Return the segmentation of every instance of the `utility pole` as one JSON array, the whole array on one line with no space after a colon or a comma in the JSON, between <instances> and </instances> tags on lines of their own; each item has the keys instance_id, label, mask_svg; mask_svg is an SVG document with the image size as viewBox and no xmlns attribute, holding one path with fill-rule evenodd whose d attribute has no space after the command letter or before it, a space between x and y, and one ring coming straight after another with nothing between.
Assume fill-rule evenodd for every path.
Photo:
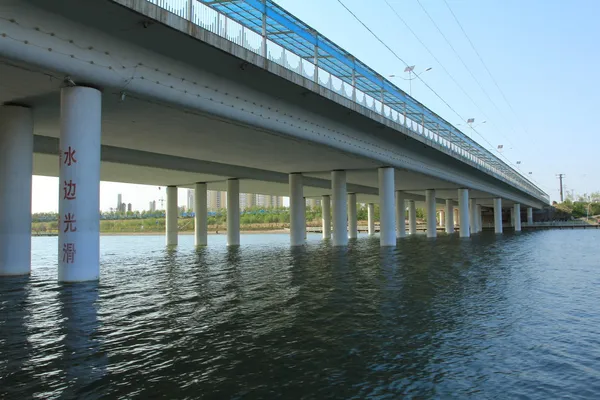
<instances>
[{"instance_id":1,"label":"utility pole","mask_svg":"<svg viewBox=\"0 0 600 400\"><path fill-rule=\"evenodd\" d=\"M557 177L559 178L560 186L560 198L561 204L564 201L563 196L563 180L564 174L560 173L562 174L558 174Z\"/></svg>"}]
</instances>

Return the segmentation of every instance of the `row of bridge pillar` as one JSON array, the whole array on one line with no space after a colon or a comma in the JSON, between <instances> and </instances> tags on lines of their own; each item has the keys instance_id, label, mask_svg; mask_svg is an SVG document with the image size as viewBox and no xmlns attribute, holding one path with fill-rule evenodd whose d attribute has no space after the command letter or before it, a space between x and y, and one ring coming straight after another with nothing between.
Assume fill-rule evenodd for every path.
<instances>
[{"instance_id":1,"label":"row of bridge pillar","mask_svg":"<svg viewBox=\"0 0 600 400\"><path fill-rule=\"evenodd\" d=\"M380 242L382 246L396 246L396 239L417 233L415 200L406 200L405 192L394 189L394 168L379 168L380 210ZM346 171L331 171L332 195L323 195L321 199L322 209L322 231L324 239L332 239L334 246L342 246L347 244L349 239L354 239L358 237L357 199L355 193L346 193ZM475 199L469 198L468 189L458 189L458 208L454 208L453 199L446 199L444 209L439 211L439 220L434 217L437 213L436 189L428 189L426 193L426 202L427 219L426 232L428 237L437 237L437 225L445 227L445 232L449 234L455 233L455 220L459 220L459 237L468 237L483 230L482 207ZM289 174L290 200L290 241L292 246L304 245L306 236L306 200L303 194L303 175L299 173ZM239 180L230 178L227 182L227 244L233 246L240 245L240 225ZM195 183L195 245L202 246L207 245L207 183ZM176 245L178 240L177 223L177 186L167 186L166 232L166 245ZM496 233L503 233L502 212L502 198L494 198L494 227ZM515 231L521 231L521 218L514 218L521 215L520 204L515 204L510 210L512 224ZM369 236L375 234L375 216L373 203L367 203ZM527 223L533 223L533 208L527 208ZM408 210L408 231L406 224L406 210Z\"/></svg>"},{"instance_id":2,"label":"row of bridge pillar","mask_svg":"<svg viewBox=\"0 0 600 400\"><path fill-rule=\"evenodd\" d=\"M101 133L101 92L94 88L80 86L61 88L60 134L59 139L59 164L58 279L64 282L94 280L99 278L99 205ZM33 148L33 112L29 107L20 105L5 105L0 107L0 208L2 215L0 222L0 276L30 274L31 265L31 212ZM408 234L416 234L416 209L414 200L406 200L404 192L395 190L394 168L384 167L378 169L378 178L380 213L380 246L395 246L398 238L406 236L405 211L408 207ZM346 171L331 171L331 194L322 197L323 225L323 238L331 239L334 246L345 246L349 239L358 237L356 194L347 192ZM299 173L289 174L290 198L290 240L292 246L303 245L306 236L305 217L305 199L303 193L303 175ZM461 237L469 237L471 232L481 232L481 207L469 197L468 188L458 189L458 214ZM234 246L240 245L240 227L239 180L230 178L227 182L227 245ZM198 182L195 186L195 243L200 246L207 245L207 184ZM177 245L177 187L171 185L167 188L166 239L168 245ZM437 236L436 216L436 190L426 190L427 237ZM454 233L454 202L448 198L444 212L446 233ZM501 199L494 199L496 233L502 233ZM368 229L370 234L375 234L374 205L368 204ZM514 215L520 216L520 205L515 204ZM515 218L515 230L520 230L520 218ZM531 221L532 211L528 208L528 221Z\"/></svg>"}]
</instances>

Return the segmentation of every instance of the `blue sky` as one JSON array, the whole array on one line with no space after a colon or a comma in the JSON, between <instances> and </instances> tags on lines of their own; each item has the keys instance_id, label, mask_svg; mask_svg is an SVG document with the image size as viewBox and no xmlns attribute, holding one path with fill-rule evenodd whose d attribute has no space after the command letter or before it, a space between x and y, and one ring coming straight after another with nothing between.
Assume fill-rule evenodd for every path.
<instances>
[{"instance_id":1,"label":"blue sky","mask_svg":"<svg viewBox=\"0 0 600 400\"><path fill-rule=\"evenodd\" d=\"M433 67L421 77L462 116L488 122L477 127L477 131L493 145L504 144L503 155L511 162L522 161L521 168L526 174L531 171L533 180L554 199L558 198L557 172L566 174L565 184L579 194L600 190L600 183L593 178L600 169L595 141L596 129L590 122L600 98L600 54L598 50L600 35L597 19L600 14L600 2L589 0L562 1L554 0L446 0L449 4L510 104L505 101L469 44L443 0L419 0L488 95L489 99L463 65L420 6L418 0L388 0L391 5L435 56L431 55L390 9L384 0L341 0L368 26L409 65L416 65L416 72ZM366 63L383 75L401 74L405 66L380 44L335 0L275 0L282 6ZM413 96L454 124L461 123L460 118L421 83L415 79L412 90ZM444 71L444 67L477 104L472 102ZM408 91L408 82L400 80L393 81ZM475 139L484 146L489 147L479 135Z\"/></svg>"},{"instance_id":2,"label":"blue sky","mask_svg":"<svg viewBox=\"0 0 600 400\"><path fill-rule=\"evenodd\" d=\"M447 0L508 101L508 105L472 49L443 0L387 0L435 57L435 59L391 10L384 0L341 0L409 65L416 65L417 72L433 67L421 77L464 118L475 118L477 130L492 146L503 145L502 155L511 162L521 161L521 170L550 195L553 200L558 200L558 173L566 173L565 186L577 194L600 190L600 182L595 178L600 170L600 156L594 139L597 129L593 123L594 107L600 103L600 55L598 42L600 35L597 18L600 14L600 2L591 0L560 1L556 0ZM403 75L405 64L398 60L368 32L335 0L274 0L279 4L363 61L383 75ZM117 193L123 193L126 201L133 203L134 209L146 209L149 201L161 196L156 188L103 182L101 189L101 209L106 210L114 205ZM56 178L34 177L33 212L57 210L57 204L47 198L59 198ZM419 80L413 80L412 95L453 124L465 123ZM424 7L486 92L481 89L424 12ZM397 85L408 91L408 82L396 78ZM485 146L490 146L475 133L473 138ZM180 205L186 204L183 192L179 196Z\"/></svg>"}]
</instances>

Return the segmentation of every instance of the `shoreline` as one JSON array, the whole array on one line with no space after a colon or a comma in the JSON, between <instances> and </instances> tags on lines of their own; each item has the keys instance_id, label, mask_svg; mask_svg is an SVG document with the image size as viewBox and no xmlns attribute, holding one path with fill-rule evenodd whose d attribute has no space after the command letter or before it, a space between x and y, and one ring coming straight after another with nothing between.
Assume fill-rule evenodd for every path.
<instances>
[{"instance_id":1,"label":"shoreline","mask_svg":"<svg viewBox=\"0 0 600 400\"><path fill-rule=\"evenodd\" d=\"M100 232L100 236L165 236L165 232ZM290 229L272 229L270 230L241 230L239 234L288 234ZM59 233L50 233L48 234L32 234L31 237L57 237ZM208 235L226 235L228 231L224 230L217 232L208 232ZM194 235L194 231L180 231L177 235Z\"/></svg>"},{"instance_id":2,"label":"shoreline","mask_svg":"<svg viewBox=\"0 0 600 400\"><path fill-rule=\"evenodd\" d=\"M101 232L99 236L165 236L165 232ZM241 230L239 234L270 234L289 233L289 230L282 229L278 230L253 230L247 231ZM208 235L226 235L228 231L224 230L218 233L213 231L214 232L208 232ZM194 235L194 231L184 231L182 232L178 232L178 235Z\"/></svg>"}]
</instances>

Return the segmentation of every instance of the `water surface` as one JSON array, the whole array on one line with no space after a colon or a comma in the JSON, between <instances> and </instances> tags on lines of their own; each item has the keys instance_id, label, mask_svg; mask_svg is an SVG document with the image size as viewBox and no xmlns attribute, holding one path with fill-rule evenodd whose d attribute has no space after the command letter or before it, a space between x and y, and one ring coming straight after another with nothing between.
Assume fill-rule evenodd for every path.
<instances>
[{"instance_id":1,"label":"water surface","mask_svg":"<svg viewBox=\"0 0 600 400\"><path fill-rule=\"evenodd\" d=\"M465 398L600 399L600 259L597 252L600 231L578 230L496 235L487 232L468 240L443 235L434 240L421 236L400 240L397 249L380 248L378 238L361 237L346 248L334 248L310 234L307 246L290 250L287 235L246 235L239 249L227 249L224 236L210 236L208 248L195 250L192 236L181 236L177 249L165 249L163 237L101 237L101 283L61 285L56 282L57 238L33 238L32 277L0 279L0 398L239 398Z\"/></svg>"}]
</instances>

